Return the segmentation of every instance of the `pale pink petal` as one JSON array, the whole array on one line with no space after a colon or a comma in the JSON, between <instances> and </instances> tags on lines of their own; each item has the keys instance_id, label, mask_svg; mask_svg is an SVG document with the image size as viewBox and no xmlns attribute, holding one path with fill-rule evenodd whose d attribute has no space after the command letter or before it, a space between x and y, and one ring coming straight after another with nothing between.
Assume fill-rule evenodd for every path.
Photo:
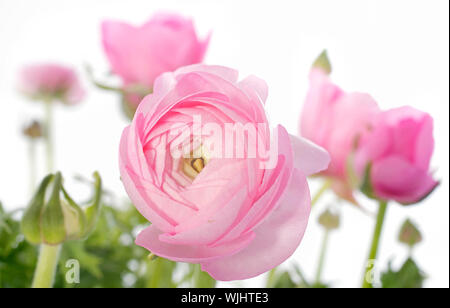
<instances>
[{"instance_id":1,"label":"pale pink petal","mask_svg":"<svg viewBox=\"0 0 450 308\"><path fill-rule=\"evenodd\" d=\"M294 167L300 170L307 176L317 173L321 171L326 170L330 162L330 157L327 151L304 138L290 135L291 142L294 153Z\"/></svg>"},{"instance_id":2,"label":"pale pink petal","mask_svg":"<svg viewBox=\"0 0 450 308\"><path fill-rule=\"evenodd\" d=\"M260 100L263 104L266 102L268 95L268 87L265 81L255 76L251 75L239 82L240 86L247 90L249 90L253 91L259 96Z\"/></svg>"},{"instance_id":3,"label":"pale pink petal","mask_svg":"<svg viewBox=\"0 0 450 308\"><path fill-rule=\"evenodd\" d=\"M283 262L292 255L299 245L306 229L310 211L310 197L308 185L305 177L299 170L295 170L290 184L280 204L254 232L256 236L249 246L237 253L227 257L201 263L203 270L208 272L214 279L225 281L246 279L251 278L270 270Z\"/></svg>"},{"instance_id":4,"label":"pale pink petal","mask_svg":"<svg viewBox=\"0 0 450 308\"><path fill-rule=\"evenodd\" d=\"M194 64L186 66L180 68L175 71L175 76L179 76L190 73L195 72L203 72L211 74L221 78L231 83L236 83L238 79L239 75L238 71L227 67L215 65Z\"/></svg>"},{"instance_id":5,"label":"pale pink petal","mask_svg":"<svg viewBox=\"0 0 450 308\"><path fill-rule=\"evenodd\" d=\"M371 182L376 196L389 200L392 199L402 203L413 203L419 201L435 188L439 184L428 173L428 171L425 171L416 167L400 156L391 156L373 163L371 173Z\"/></svg>"},{"instance_id":6,"label":"pale pink petal","mask_svg":"<svg viewBox=\"0 0 450 308\"><path fill-rule=\"evenodd\" d=\"M163 258L178 262L185 262L196 263L219 258L230 255L239 251L248 245L254 239L254 233L251 232L234 241L218 247L209 247L205 245L175 245L160 241L160 235L164 233L159 230L154 225L148 227L138 234L136 241L136 244L145 248L154 254Z\"/></svg>"}]
</instances>

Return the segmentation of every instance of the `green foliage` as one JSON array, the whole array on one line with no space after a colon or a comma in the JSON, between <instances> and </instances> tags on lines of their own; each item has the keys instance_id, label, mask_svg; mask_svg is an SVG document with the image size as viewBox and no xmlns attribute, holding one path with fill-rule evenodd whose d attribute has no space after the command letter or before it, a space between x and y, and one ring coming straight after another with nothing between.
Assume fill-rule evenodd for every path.
<instances>
[{"instance_id":1,"label":"green foliage","mask_svg":"<svg viewBox=\"0 0 450 308\"><path fill-rule=\"evenodd\" d=\"M29 287L31 284L34 268L37 261L37 249L26 242L21 234L20 222L18 220L14 219L12 213L6 213L0 202L0 288L14 288Z\"/></svg>"},{"instance_id":2,"label":"green foliage","mask_svg":"<svg viewBox=\"0 0 450 308\"><path fill-rule=\"evenodd\" d=\"M109 287L113 288L130 287L174 287L178 285L171 279L177 263L160 258L153 261L149 260L147 250L134 244L134 239L137 232L149 223L130 205L119 208L104 204L96 228L89 238L84 241L70 241L63 244L54 287L60 288L101 288ZM6 213L0 205L0 288L25 288L30 287L38 255L38 248L25 241L21 233L19 220ZM72 259L78 260L80 265L80 284L67 284L65 277L67 271L66 262Z\"/></svg>"},{"instance_id":3,"label":"green foliage","mask_svg":"<svg viewBox=\"0 0 450 308\"><path fill-rule=\"evenodd\" d=\"M426 278L425 274L420 270L418 266L412 258L408 258L398 271L393 270L390 262L387 272L383 273L381 277L382 287L385 288L423 288L423 283Z\"/></svg>"},{"instance_id":4,"label":"green foliage","mask_svg":"<svg viewBox=\"0 0 450 308\"><path fill-rule=\"evenodd\" d=\"M147 222L131 205L121 209L104 205L96 228L89 238L83 242L79 241L65 243L60 259L59 274L56 279L55 287L95 288L148 287L174 287L164 279L168 277L170 282L176 263L162 259L149 262L147 250L134 244L134 239L137 228L146 226ZM80 284L67 284L65 278L65 274L68 269L64 266L69 259L77 259L80 264ZM160 271L166 274L161 275Z\"/></svg>"}]
</instances>

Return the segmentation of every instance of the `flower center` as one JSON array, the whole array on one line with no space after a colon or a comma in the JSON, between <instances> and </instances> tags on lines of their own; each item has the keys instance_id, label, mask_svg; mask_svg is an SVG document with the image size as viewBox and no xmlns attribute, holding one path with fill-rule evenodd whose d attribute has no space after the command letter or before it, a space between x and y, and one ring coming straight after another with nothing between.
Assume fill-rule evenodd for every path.
<instances>
[{"instance_id":1,"label":"flower center","mask_svg":"<svg viewBox=\"0 0 450 308\"><path fill-rule=\"evenodd\" d=\"M202 145L197 150L195 150L191 153L190 157L184 158L182 164L182 170L185 175L194 180L197 176L204 168L207 164L209 160L209 158Z\"/></svg>"}]
</instances>

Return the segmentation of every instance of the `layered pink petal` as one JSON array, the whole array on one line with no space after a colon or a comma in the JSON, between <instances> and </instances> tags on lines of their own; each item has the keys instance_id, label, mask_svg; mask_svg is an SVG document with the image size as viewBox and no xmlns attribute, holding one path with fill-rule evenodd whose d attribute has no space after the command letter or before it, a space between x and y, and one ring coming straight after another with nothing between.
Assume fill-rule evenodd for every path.
<instances>
[{"instance_id":1,"label":"layered pink petal","mask_svg":"<svg viewBox=\"0 0 450 308\"><path fill-rule=\"evenodd\" d=\"M295 170L290 184L280 204L263 223L254 230L256 236L251 243L244 249L237 253L230 256L210 261L202 262L202 269L208 272L214 279L226 281L251 278L263 273L280 264L292 255L301 242L304 233L306 229L310 211L310 196L308 187L305 176L298 170Z\"/></svg>"},{"instance_id":2,"label":"layered pink petal","mask_svg":"<svg viewBox=\"0 0 450 308\"><path fill-rule=\"evenodd\" d=\"M173 261L196 263L202 262L204 261L217 259L238 252L248 245L253 239L255 235L251 232L234 241L218 247L209 247L205 245L174 245L160 240L160 235L163 233L153 225L140 232L136 240L136 244L147 249L156 255Z\"/></svg>"},{"instance_id":3,"label":"layered pink petal","mask_svg":"<svg viewBox=\"0 0 450 308\"><path fill-rule=\"evenodd\" d=\"M428 172L418 168L399 156L390 156L390 157L374 162L372 166L371 177L372 185L376 196L388 200L392 199L404 204L414 203L420 200L431 192L438 184L428 173Z\"/></svg>"},{"instance_id":4,"label":"layered pink petal","mask_svg":"<svg viewBox=\"0 0 450 308\"><path fill-rule=\"evenodd\" d=\"M142 26L137 27L123 22L113 21L103 21L101 29L104 49L113 70L117 74L124 80L125 85L134 84L142 85L151 89L155 78L162 73L173 71L182 66L198 63L202 61L209 42L209 36L204 40L199 40L196 34L192 20L171 14L158 14Z\"/></svg>"},{"instance_id":5,"label":"layered pink petal","mask_svg":"<svg viewBox=\"0 0 450 308\"><path fill-rule=\"evenodd\" d=\"M330 162L330 157L327 151L322 148L303 138L291 135L290 136L291 143L294 153L294 167L300 170L307 176L317 173L321 171L326 170Z\"/></svg>"}]
</instances>

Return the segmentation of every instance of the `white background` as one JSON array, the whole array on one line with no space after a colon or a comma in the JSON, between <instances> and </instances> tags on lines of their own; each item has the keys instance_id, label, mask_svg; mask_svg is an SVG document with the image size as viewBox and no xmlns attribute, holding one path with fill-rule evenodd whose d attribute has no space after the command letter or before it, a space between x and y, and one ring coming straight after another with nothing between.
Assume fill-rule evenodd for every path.
<instances>
[{"instance_id":1,"label":"white background","mask_svg":"<svg viewBox=\"0 0 450 308\"><path fill-rule=\"evenodd\" d=\"M379 264L382 269L392 257L396 266L406 257L406 249L396 242L398 229L405 218L410 217L420 225L425 241L413 252L420 265L428 275L426 287L449 287L449 87L449 2L445 0L409 1L252 1L246 0L228 1L122 1L0 0L0 198L9 209L25 205L29 195L28 178L27 144L21 137L20 130L25 120L42 115L41 106L25 101L16 91L17 72L24 64L48 60L66 63L78 68L90 95L81 105L71 108L58 107L56 111L57 166L68 177L74 174L90 175L93 170L99 170L107 187L120 195L126 195L119 180L117 163L119 136L127 122L119 110L118 98L113 94L102 92L89 85L82 71L82 64L91 63L99 74L109 71L100 43L99 23L105 18L118 18L137 24L143 22L156 11L174 11L194 18L199 32L203 35L214 31L205 62L238 68L245 75L252 73L266 80L270 89L267 107L272 123L283 123L291 133L296 133L299 114L308 86L308 72L312 61L324 48L328 49L334 68L332 79L345 89L369 92L383 109L407 104L428 112L434 117L436 146L432 165L442 183L432 196L420 205L404 208L396 204L390 206L383 235ZM324 276L325 280L341 287L355 287L359 285L374 221L350 205L338 205L342 215L342 228L332 235ZM313 277L317 261L322 233L316 222L318 213L325 204L335 203L331 193L314 212L303 243L289 262L298 262L308 277ZM230 285L262 287L264 276ZM367 209L373 212L376 208L372 202L362 199ZM319 183L311 182L311 190L315 192Z\"/></svg>"}]
</instances>

